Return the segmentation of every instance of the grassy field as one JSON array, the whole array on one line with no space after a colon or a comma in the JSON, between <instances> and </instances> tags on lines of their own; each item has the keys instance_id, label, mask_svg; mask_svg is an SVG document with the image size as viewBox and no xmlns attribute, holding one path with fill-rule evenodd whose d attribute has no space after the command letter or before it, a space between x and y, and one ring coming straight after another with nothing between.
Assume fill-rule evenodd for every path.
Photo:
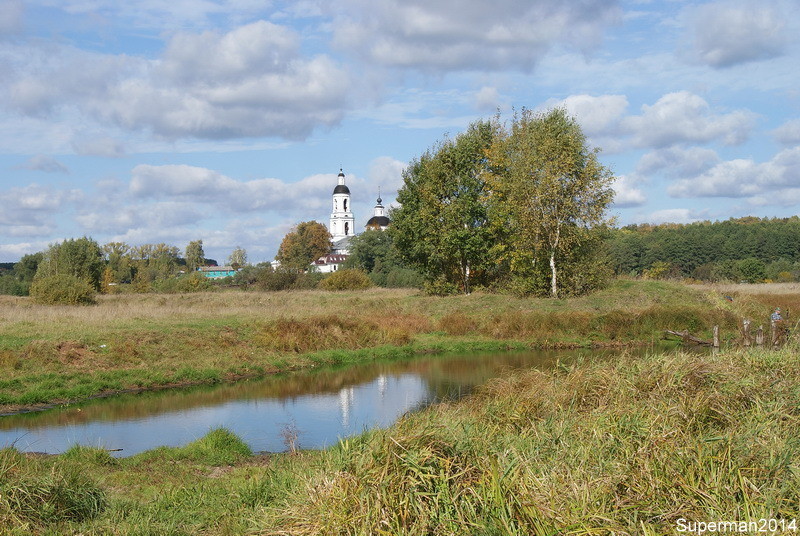
<instances>
[{"instance_id":1,"label":"grassy field","mask_svg":"<svg viewBox=\"0 0 800 536\"><path fill-rule=\"evenodd\" d=\"M674 354L585 363L548 372L534 370L497 378L468 399L411 414L387 430L371 431L326 450L255 457L237 437L222 429L182 448L162 448L125 459L113 459L103 450L75 448L58 457L26 455L11 449L0 450L0 534L165 535L331 535L420 535L503 534L646 535L677 534L678 521L756 521L769 518L790 522L800 515L800 352L794 347L776 351L730 350L716 355Z\"/></svg>"},{"instance_id":2,"label":"grassy field","mask_svg":"<svg viewBox=\"0 0 800 536\"><path fill-rule=\"evenodd\" d=\"M510 296L480 293L442 298L425 296L415 291L383 289L353 292L301 291L287 292L223 292L190 294L101 296L98 306L38 306L26 298L0 296L0 412L72 401L134 389L150 389L197 383L210 383L320 365L408 355L417 352L444 352L456 350L604 345L619 346L657 339L665 329L684 330L707 337L713 325L720 325L727 339L735 339L741 317L767 318L772 306L800 307L800 293L760 294L742 289L685 286L666 282L618 280L607 289L587 297L565 300L515 298Z\"/></svg>"}]
</instances>

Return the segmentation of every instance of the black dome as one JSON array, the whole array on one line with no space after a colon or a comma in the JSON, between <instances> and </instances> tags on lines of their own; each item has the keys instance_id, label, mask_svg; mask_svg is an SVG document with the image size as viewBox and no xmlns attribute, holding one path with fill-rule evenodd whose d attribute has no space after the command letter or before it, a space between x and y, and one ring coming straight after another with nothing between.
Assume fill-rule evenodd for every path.
<instances>
[{"instance_id":1,"label":"black dome","mask_svg":"<svg viewBox=\"0 0 800 536\"><path fill-rule=\"evenodd\" d=\"M367 221L366 227L374 226L385 227L390 224L390 219L385 216L374 216Z\"/></svg>"},{"instance_id":2,"label":"black dome","mask_svg":"<svg viewBox=\"0 0 800 536\"><path fill-rule=\"evenodd\" d=\"M335 187L333 194L350 194L350 190L349 189L346 185L340 184Z\"/></svg>"}]
</instances>

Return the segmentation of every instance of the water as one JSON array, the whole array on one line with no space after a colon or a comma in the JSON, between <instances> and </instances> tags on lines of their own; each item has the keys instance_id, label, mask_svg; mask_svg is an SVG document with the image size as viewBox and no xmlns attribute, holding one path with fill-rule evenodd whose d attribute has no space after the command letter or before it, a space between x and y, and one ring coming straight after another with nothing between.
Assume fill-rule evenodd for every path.
<instances>
[{"instance_id":1,"label":"water","mask_svg":"<svg viewBox=\"0 0 800 536\"><path fill-rule=\"evenodd\" d=\"M508 369L553 367L558 360L571 361L582 355L595 357L605 355L598 351L548 352L538 351L427 357L291 373L251 381L184 389L121 395L43 411L0 417L0 447L12 445L22 451L60 453L77 444L114 450L113 455L128 456L160 446L180 446L204 436L212 428L225 427L239 436L255 451L279 452L287 450L285 431L296 431L298 448L325 448L344 438L374 427L387 427L404 414L438 401L455 399L470 393L478 385Z\"/></svg>"}]
</instances>

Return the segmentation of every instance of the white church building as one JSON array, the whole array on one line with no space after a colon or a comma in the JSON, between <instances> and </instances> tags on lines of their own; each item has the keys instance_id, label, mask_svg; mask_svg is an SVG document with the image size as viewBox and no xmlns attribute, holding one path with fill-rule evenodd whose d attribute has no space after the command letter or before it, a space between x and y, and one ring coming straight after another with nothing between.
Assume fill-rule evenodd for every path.
<instances>
[{"instance_id":1,"label":"white church building","mask_svg":"<svg viewBox=\"0 0 800 536\"><path fill-rule=\"evenodd\" d=\"M338 183L333 190L332 199L332 212L330 218L329 231L332 236L332 248L329 254L321 257L314 262L314 266L319 272L326 273L337 271L349 254L350 240L355 234L355 221L350 198L350 191L345 182L345 175L341 169L338 175ZM390 222L379 194L373 216L366 224L366 228L384 230L389 226Z\"/></svg>"}]
</instances>

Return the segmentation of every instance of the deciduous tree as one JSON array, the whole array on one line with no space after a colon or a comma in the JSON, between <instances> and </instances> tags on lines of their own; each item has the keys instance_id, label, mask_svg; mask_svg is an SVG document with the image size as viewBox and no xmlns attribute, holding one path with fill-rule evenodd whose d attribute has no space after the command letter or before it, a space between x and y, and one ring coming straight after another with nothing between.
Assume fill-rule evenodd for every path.
<instances>
[{"instance_id":1,"label":"deciduous tree","mask_svg":"<svg viewBox=\"0 0 800 536\"><path fill-rule=\"evenodd\" d=\"M489 253L493 240L491 229L487 224L487 210L484 200L485 189L484 174L487 168L486 152L496 136L496 124L489 121L478 121L454 139L445 139L412 163L403 173L404 183L398 193L397 200L402 205L391 213L392 224L389 230L404 260L422 272L433 285L437 280L444 286L456 287L467 294L476 280L485 282L494 265Z\"/></svg>"},{"instance_id":2,"label":"deciduous tree","mask_svg":"<svg viewBox=\"0 0 800 536\"><path fill-rule=\"evenodd\" d=\"M490 187L490 201L494 208L495 224L512 231L506 234L513 268L520 268L529 262L532 274L536 274L537 262L548 262L550 274L550 295L558 297L558 272L561 261L567 259L570 251L578 248L588 240L592 232L608 223L607 209L613 198L611 171L599 163L597 156L598 150L590 148L579 124L562 109L554 109L547 112L535 113L526 109L515 116L508 132L497 138L490 151L491 173L487 174Z\"/></svg>"},{"instance_id":3,"label":"deciduous tree","mask_svg":"<svg viewBox=\"0 0 800 536\"><path fill-rule=\"evenodd\" d=\"M185 254L187 267L188 271L194 271L199 267L204 265L205 260L202 240L195 240L188 243Z\"/></svg>"},{"instance_id":4,"label":"deciduous tree","mask_svg":"<svg viewBox=\"0 0 800 536\"><path fill-rule=\"evenodd\" d=\"M324 224L314 221L300 223L284 237L279 248L276 258L284 268L297 271L306 271L313 261L330 252L331 248L331 236Z\"/></svg>"}]
</instances>

